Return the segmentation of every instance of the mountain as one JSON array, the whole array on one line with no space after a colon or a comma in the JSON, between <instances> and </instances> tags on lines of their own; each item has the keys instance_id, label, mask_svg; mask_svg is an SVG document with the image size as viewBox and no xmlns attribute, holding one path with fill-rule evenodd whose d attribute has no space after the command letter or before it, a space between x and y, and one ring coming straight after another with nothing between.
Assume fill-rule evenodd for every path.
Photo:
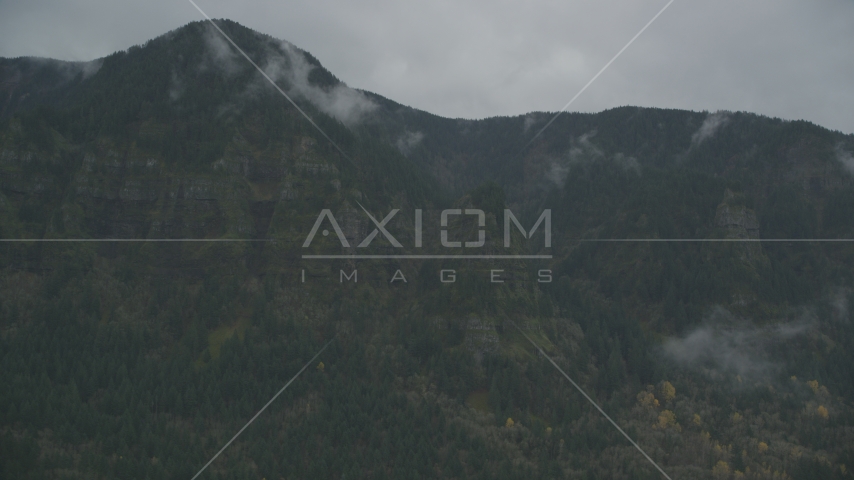
<instances>
[{"instance_id":1,"label":"mountain","mask_svg":"<svg viewBox=\"0 0 854 480\"><path fill-rule=\"evenodd\" d=\"M328 342L329 346L203 473L210 478L659 478L660 474L528 341L529 336L673 478L848 478L854 465L854 326L851 315L854 251L854 239L854 138L806 122L777 120L743 112L701 112L623 107L594 114L564 113L535 138L555 114L542 112L478 120L446 119L346 85L302 49L223 19L216 24L290 97L286 99L208 23L196 22L129 49L85 64L32 58L0 59L0 382L0 474L10 478L190 478ZM548 211L551 237L542 224L527 232ZM480 260L448 257L456 253L484 255Z\"/></svg>"}]
</instances>

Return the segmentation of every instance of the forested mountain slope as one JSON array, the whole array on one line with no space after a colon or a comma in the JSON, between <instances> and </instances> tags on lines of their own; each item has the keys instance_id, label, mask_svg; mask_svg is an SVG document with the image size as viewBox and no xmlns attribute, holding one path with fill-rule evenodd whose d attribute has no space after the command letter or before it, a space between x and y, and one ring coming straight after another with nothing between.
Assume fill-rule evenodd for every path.
<instances>
[{"instance_id":1,"label":"forested mountain slope","mask_svg":"<svg viewBox=\"0 0 854 480\"><path fill-rule=\"evenodd\" d=\"M594 114L566 113L534 139L553 114L540 113L479 120L445 119L345 85L307 52L229 21L217 22L325 133L314 127L207 23L193 23L136 47L85 64L26 58L0 59L0 404L0 478L191 478L327 341L331 346L207 469L202 478L656 478L661 476L520 334L523 330L603 407L672 478L849 478L854 465L853 242L815 242L854 238L854 138L804 122L789 122L741 112L695 112L625 107ZM512 243L504 246L505 207L528 229L546 209L551 212L552 244L545 247L543 229L525 241L512 225ZM483 246L442 247L442 209L484 210L483 226L450 220L447 237L474 244L484 230ZM386 258L391 254L443 255L486 254L490 259ZM361 252L385 258L352 258Z\"/></svg>"}]
</instances>

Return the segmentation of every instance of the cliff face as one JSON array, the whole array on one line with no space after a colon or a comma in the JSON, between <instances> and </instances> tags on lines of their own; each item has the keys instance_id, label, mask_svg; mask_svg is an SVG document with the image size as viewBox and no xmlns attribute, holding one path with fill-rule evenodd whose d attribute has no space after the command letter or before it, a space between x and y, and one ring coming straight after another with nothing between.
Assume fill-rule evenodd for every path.
<instances>
[{"instance_id":1,"label":"cliff face","mask_svg":"<svg viewBox=\"0 0 854 480\"><path fill-rule=\"evenodd\" d=\"M19 207L28 203L40 204L50 210L79 211L81 216L63 216L49 224L45 233L74 232L96 238L207 238L225 235L257 236L259 228L266 230L266 225L256 225L251 205L256 202L284 203L296 199L296 192L287 188L291 184L309 184L316 174L296 168L285 160L275 163L251 154L239 155L230 150L215 162L212 168L196 172L188 172L165 163L162 158L132 147L125 150L103 146L64 145L58 152L40 152L28 150L4 150L0 156L1 188ZM289 182L282 182L282 173L291 173Z\"/></svg>"},{"instance_id":2,"label":"cliff face","mask_svg":"<svg viewBox=\"0 0 854 480\"><path fill-rule=\"evenodd\" d=\"M471 316L466 323L465 345L468 351L475 355L475 358L479 360L485 355L498 351L499 347L499 337L494 324L489 320L483 319L475 316Z\"/></svg>"},{"instance_id":3,"label":"cliff face","mask_svg":"<svg viewBox=\"0 0 854 480\"><path fill-rule=\"evenodd\" d=\"M759 239L759 223L755 211L737 203L737 196L728 188L725 192L723 202L716 208L715 224L726 230L726 238L739 239Z\"/></svg>"},{"instance_id":4,"label":"cliff face","mask_svg":"<svg viewBox=\"0 0 854 480\"><path fill-rule=\"evenodd\" d=\"M717 206L715 217L715 225L724 230L726 239L743 239L760 240L759 222L755 211L743 205L744 194L737 195L731 189L726 189L722 203ZM763 253L761 242L751 242L749 243L737 243L733 247L737 252L739 259L743 262L754 267L761 263L767 263L768 259Z\"/></svg>"},{"instance_id":5,"label":"cliff face","mask_svg":"<svg viewBox=\"0 0 854 480\"><path fill-rule=\"evenodd\" d=\"M233 135L217 155L208 157L204 163L190 166L179 156L174 160L134 138L117 138L105 135L79 142L52 131L53 141L42 145L26 141L26 129L14 118L0 136L0 230L3 238L187 239L261 239L274 235L278 243L276 255L287 249L292 257L322 207L331 209L339 218L351 243L364 236L365 220L350 204L363 198L352 178L345 178L335 161L342 161L319 148L317 140L307 135L292 135L286 132L259 140L250 135L253 125L238 118ZM199 267L225 262L237 265L276 265L264 242L253 248L237 243L227 259L214 259L223 252L203 254L184 245L171 254L155 255L148 265L172 269ZM9 264L27 268L55 268L33 258L8 257Z\"/></svg>"}]
</instances>

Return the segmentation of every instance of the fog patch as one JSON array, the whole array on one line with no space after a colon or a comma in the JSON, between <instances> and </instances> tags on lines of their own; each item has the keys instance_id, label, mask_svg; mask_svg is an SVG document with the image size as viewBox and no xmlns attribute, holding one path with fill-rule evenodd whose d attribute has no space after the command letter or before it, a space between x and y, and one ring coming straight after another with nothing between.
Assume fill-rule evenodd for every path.
<instances>
[{"instance_id":1,"label":"fog patch","mask_svg":"<svg viewBox=\"0 0 854 480\"><path fill-rule=\"evenodd\" d=\"M411 132L407 131L397 139L395 144L398 149L404 156L408 156L411 151L424 139L424 134L420 132Z\"/></svg>"},{"instance_id":2,"label":"fog patch","mask_svg":"<svg viewBox=\"0 0 854 480\"><path fill-rule=\"evenodd\" d=\"M844 288L840 288L831 296L830 303L837 320L845 322L850 321L849 297L850 291Z\"/></svg>"},{"instance_id":3,"label":"fog patch","mask_svg":"<svg viewBox=\"0 0 854 480\"><path fill-rule=\"evenodd\" d=\"M703 325L695 329L682 338L672 338L663 345L665 355L686 367L696 369L712 374L730 373L738 375L745 380L754 381L769 381L782 367L782 362L772 360L771 350L786 341L806 334L814 329L815 322L807 317L795 321L766 326L755 326L748 320L738 318L725 309L718 307L709 317Z\"/></svg>"},{"instance_id":4,"label":"fog patch","mask_svg":"<svg viewBox=\"0 0 854 480\"><path fill-rule=\"evenodd\" d=\"M90 61L76 62L78 61L66 61L50 59L38 57L29 57L24 60L37 68L44 69L52 69L61 76L60 82L63 83L78 79L85 80L96 74L100 69L103 64L103 59L97 59ZM7 79L10 75L14 81L18 81L26 73L21 71L17 66L14 66L11 75L6 71ZM32 74L32 69L29 73Z\"/></svg>"},{"instance_id":5,"label":"fog patch","mask_svg":"<svg viewBox=\"0 0 854 480\"><path fill-rule=\"evenodd\" d=\"M100 69L103 64L103 59L97 59L92 61L84 62L75 62L78 70L81 75L82 73L82 79L85 80L91 77L97 73Z\"/></svg>"},{"instance_id":6,"label":"fog patch","mask_svg":"<svg viewBox=\"0 0 854 480\"><path fill-rule=\"evenodd\" d=\"M708 115L699 129L692 135L691 146L697 146L715 135L719 129L729 122L730 112L724 111L720 111Z\"/></svg>"},{"instance_id":7,"label":"fog patch","mask_svg":"<svg viewBox=\"0 0 854 480\"><path fill-rule=\"evenodd\" d=\"M230 77L240 72L248 62L239 57L233 46L228 43L217 30L206 24L202 38L205 46L205 50L206 54L203 58L199 68L201 72L211 69L216 69L221 71Z\"/></svg>"},{"instance_id":8,"label":"fog patch","mask_svg":"<svg viewBox=\"0 0 854 480\"><path fill-rule=\"evenodd\" d=\"M552 160L549 163L545 176L548 181L559 188L563 188L570 169L569 165Z\"/></svg>"},{"instance_id":9,"label":"fog patch","mask_svg":"<svg viewBox=\"0 0 854 480\"><path fill-rule=\"evenodd\" d=\"M597 135L597 130L592 130L573 140L570 148L562 158L548 158L545 176L547 182L563 189L569 172L575 167L599 161L610 161L624 169L633 171L639 175L641 174L640 164L635 158L619 153L609 157L590 140Z\"/></svg>"},{"instance_id":10,"label":"fog patch","mask_svg":"<svg viewBox=\"0 0 854 480\"><path fill-rule=\"evenodd\" d=\"M595 137L597 133L595 130L581 135L578 139L573 139L571 146L566 155L560 158L549 158L545 174L545 179L549 182L560 188L564 187L568 175L573 166L583 163L603 159L604 155L600 149L590 141L590 138Z\"/></svg>"},{"instance_id":11,"label":"fog patch","mask_svg":"<svg viewBox=\"0 0 854 480\"><path fill-rule=\"evenodd\" d=\"M289 83L288 94L305 98L324 113L337 119L347 126L353 126L362 121L365 117L376 109L377 105L362 92L351 88L341 82L329 88L323 88L310 84L309 76L315 67L306 60L302 52L288 42L281 42L281 49L284 57L273 55L269 56L262 68L267 75L276 82L283 81Z\"/></svg>"},{"instance_id":12,"label":"fog patch","mask_svg":"<svg viewBox=\"0 0 854 480\"><path fill-rule=\"evenodd\" d=\"M852 175L854 175L854 156L849 152L843 149L842 144L838 144L835 150L836 158L845 169Z\"/></svg>"},{"instance_id":13,"label":"fog patch","mask_svg":"<svg viewBox=\"0 0 854 480\"><path fill-rule=\"evenodd\" d=\"M570 151L571 158L576 159L595 157L600 157L604 156L603 152L594 144L589 140L598 134L598 131L594 130L581 135L574 143Z\"/></svg>"},{"instance_id":14,"label":"fog patch","mask_svg":"<svg viewBox=\"0 0 854 480\"><path fill-rule=\"evenodd\" d=\"M524 116L523 129L523 134L527 134L530 130L539 120L539 115L534 113L530 113Z\"/></svg>"},{"instance_id":15,"label":"fog patch","mask_svg":"<svg viewBox=\"0 0 854 480\"><path fill-rule=\"evenodd\" d=\"M183 94L185 90L185 86L183 81L173 69L170 81L169 91L168 93L170 101L174 102L180 99Z\"/></svg>"},{"instance_id":16,"label":"fog patch","mask_svg":"<svg viewBox=\"0 0 854 480\"><path fill-rule=\"evenodd\" d=\"M633 170L636 174L641 175L641 168L639 162L635 158L630 156L625 156L623 153L619 152L611 158L612 161L619 165L626 170Z\"/></svg>"}]
</instances>

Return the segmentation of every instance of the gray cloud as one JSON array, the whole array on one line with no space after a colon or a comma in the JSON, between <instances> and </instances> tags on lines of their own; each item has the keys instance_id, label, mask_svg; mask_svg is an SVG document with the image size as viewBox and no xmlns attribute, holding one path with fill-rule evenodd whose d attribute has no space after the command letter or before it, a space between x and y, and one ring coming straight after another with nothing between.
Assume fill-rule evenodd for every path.
<instances>
[{"instance_id":1,"label":"gray cloud","mask_svg":"<svg viewBox=\"0 0 854 480\"><path fill-rule=\"evenodd\" d=\"M216 29L207 23L204 30L203 39L206 49L206 54L199 67L202 71L210 69L220 70L228 76L233 76L249 66L244 58L240 58L239 54L222 36Z\"/></svg>"},{"instance_id":2,"label":"gray cloud","mask_svg":"<svg viewBox=\"0 0 854 480\"><path fill-rule=\"evenodd\" d=\"M725 111L720 111L708 115L699 129L692 136L692 146L698 145L715 135L719 129L728 123L730 115L730 113Z\"/></svg>"},{"instance_id":3,"label":"gray cloud","mask_svg":"<svg viewBox=\"0 0 854 480\"><path fill-rule=\"evenodd\" d=\"M854 175L854 156L849 152L843 149L842 145L837 145L836 150L836 158L842 165L850 174Z\"/></svg>"},{"instance_id":4,"label":"gray cloud","mask_svg":"<svg viewBox=\"0 0 854 480\"><path fill-rule=\"evenodd\" d=\"M551 161L548 169L546 172L546 179L561 189L565 185L566 179L570 169L568 165L555 161Z\"/></svg>"},{"instance_id":5,"label":"gray cloud","mask_svg":"<svg viewBox=\"0 0 854 480\"><path fill-rule=\"evenodd\" d=\"M626 156L621 152L609 157L590 140L597 135L597 131L593 130L582 135L572 141L572 145L563 158L548 158L545 173L545 177L548 183L562 188L572 168L586 163L600 161L610 161L627 170L631 170L640 176L641 172L641 166L634 157Z\"/></svg>"},{"instance_id":6,"label":"gray cloud","mask_svg":"<svg viewBox=\"0 0 854 480\"><path fill-rule=\"evenodd\" d=\"M89 77L93 75L99 71L104 61L100 59L95 59L97 60L93 60L83 63L82 70L84 79Z\"/></svg>"},{"instance_id":7,"label":"gray cloud","mask_svg":"<svg viewBox=\"0 0 854 480\"><path fill-rule=\"evenodd\" d=\"M849 300L850 290L843 288L839 288L832 296L830 300L830 304L833 308L837 320L846 322L850 320Z\"/></svg>"},{"instance_id":8,"label":"gray cloud","mask_svg":"<svg viewBox=\"0 0 854 480\"><path fill-rule=\"evenodd\" d=\"M342 82L330 87L321 87L311 83L309 79L312 72L317 67L307 61L302 51L288 41L274 41L267 45L264 57L258 64L268 77L285 89L290 97L306 99L323 112L337 119L349 127L361 121L378 107L363 93L349 87ZM252 68L216 29L206 24L204 38L206 54L198 68L201 72L210 69L218 69L230 77L247 68ZM219 108L219 114L241 110L247 100L257 99L263 93L270 93L271 88L266 79L258 76L246 86L244 91ZM176 100L183 92L184 84L181 78L173 74L170 90L170 98Z\"/></svg>"},{"instance_id":9,"label":"gray cloud","mask_svg":"<svg viewBox=\"0 0 854 480\"><path fill-rule=\"evenodd\" d=\"M754 381L767 380L782 367L771 356L769 350L787 340L809 333L814 327L814 322L808 318L761 327L752 325L748 320L737 318L725 309L719 307L711 313L702 326L695 329L682 338L671 338L664 345L664 353L683 366L700 369L709 372L737 374L746 380Z\"/></svg>"},{"instance_id":10,"label":"gray cloud","mask_svg":"<svg viewBox=\"0 0 854 480\"><path fill-rule=\"evenodd\" d=\"M169 93L169 97L172 102L176 101L180 99L184 92L185 86L183 81L174 70L173 70L170 82Z\"/></svg>"},{"instance_id":11,"label":"gray cloud","mask_svg":"<svg viewBox=\"0 0 854 480\"><path fill-rule=\"evenodd\" d=\"M281 42L281 50L284 56L272 55L268 56L262 68L269 77L275 81L285 80L290 86L290 93L301 96L309 101L326 114L330 115L339 120L346 125L351 126L361 121L378 106L363 93L349 87L345 83L340 83L330 88L322 88L309 83L309 75L315 66L308 63L303 55L298 49L288 42Z\"/></svg>"},{"instance_id":12,"label":"gray cloud","mask_svg":"<svg viewBox=\"0 0 854 480\"><path fill-rule=\"evenodd\" d=\"M404 156L408 156L412 149L416 146L423 140L424 136L423 132L409 132L407 131L397 139L396 144L397 148Z\"/></svg>"},{"instance_id":13,"label":"gray cloud","mask_svg":"<svg viewBox=\"0 0 854 480\"><path fill-rule=\"evenodd\" d=\"M303 2L295 4L246 1L207 0L199 5L212 17L230 18L256 30L290 41L318 57L328 69L351 85L373 91L400 102L444 116L471 118L556 110L572 97L665 3L606 0L599 2L551 2L501 3L478 1L393 2L389 0ZM854 1L803 2L796 0L722 0L715 2L675 2L572 106L579 111L597 111L623 105L707 110L749 111L789 119L803 119L854 134L854 89L850 88L854 72ZM201 17L189 3L160 0L134 3L108 2L104 0L33 0L25 2L0 2L0 55L9 57L29 55L88 61L137 44Z\"/></svg>"},{"instance_id":14,"label":"gray cloud","mask_svg":"<svg viewBox=\"0 0 854 480\"><path fill-rule=\"evenodd\" d=\"M528 133L532 127L536 124L540 122L541 115L534 113L529 113L524 116L523 131L524 133Z\"/></svg>"},{"instance_id":15,"label":"gray cloud","mask_svg":"<svg viewBox=\"0 0 854 480\"><path fill-rule=\"evenodd\" d=\"M633 170L636 174L641 175L641 168L639 163L636 158L629 156L625 156L623 153L619 152L610 159L615 163L619 165L623 168L627 170Z\"/></svg>"},{"instance_id":16,"label":"gray cloud","mask_svg":"<svg viewBox=\"0 0 854 480\"><path fill-rule=\"evenodd\" d=\"M59 63L61 72L66 76L68 80L77 77L78 75L82 75L82 79L88 79L99 71L103 63L102 58L89 61L81 62L63 62Z\"/></svg>"},{"instance_id":17,"label":"gray cloud","mask_svg":"<svg viewBox=\"0 0 854 480\"><path fill-rule=\"evenodd\" d=\"M35 57L30 59L35 65L52 67L63 77L62 81L70 81L80 76L84 80L89 78L100 70L103 63L103 59L97 59L89 61L59 61L52 59ZM11 75L13 78L21 74L16 68Z\"/></svg>"},{"instance_id":18,"label":"gray cloud","mask_svg":"<svg viewBox=\"0 0 854 480\"><path fill-rule=\"evenodd\" d=\"M565 184L566 178L573 166L586 162L598 160L604 158L603 152L590 141L590 137L594 137L597 133L595 130L581 135L579 138L573 140L572 145L566 155L562 158L549 158L545 176L548 181L562 189Z\"/></svg>"}]
</instances>

